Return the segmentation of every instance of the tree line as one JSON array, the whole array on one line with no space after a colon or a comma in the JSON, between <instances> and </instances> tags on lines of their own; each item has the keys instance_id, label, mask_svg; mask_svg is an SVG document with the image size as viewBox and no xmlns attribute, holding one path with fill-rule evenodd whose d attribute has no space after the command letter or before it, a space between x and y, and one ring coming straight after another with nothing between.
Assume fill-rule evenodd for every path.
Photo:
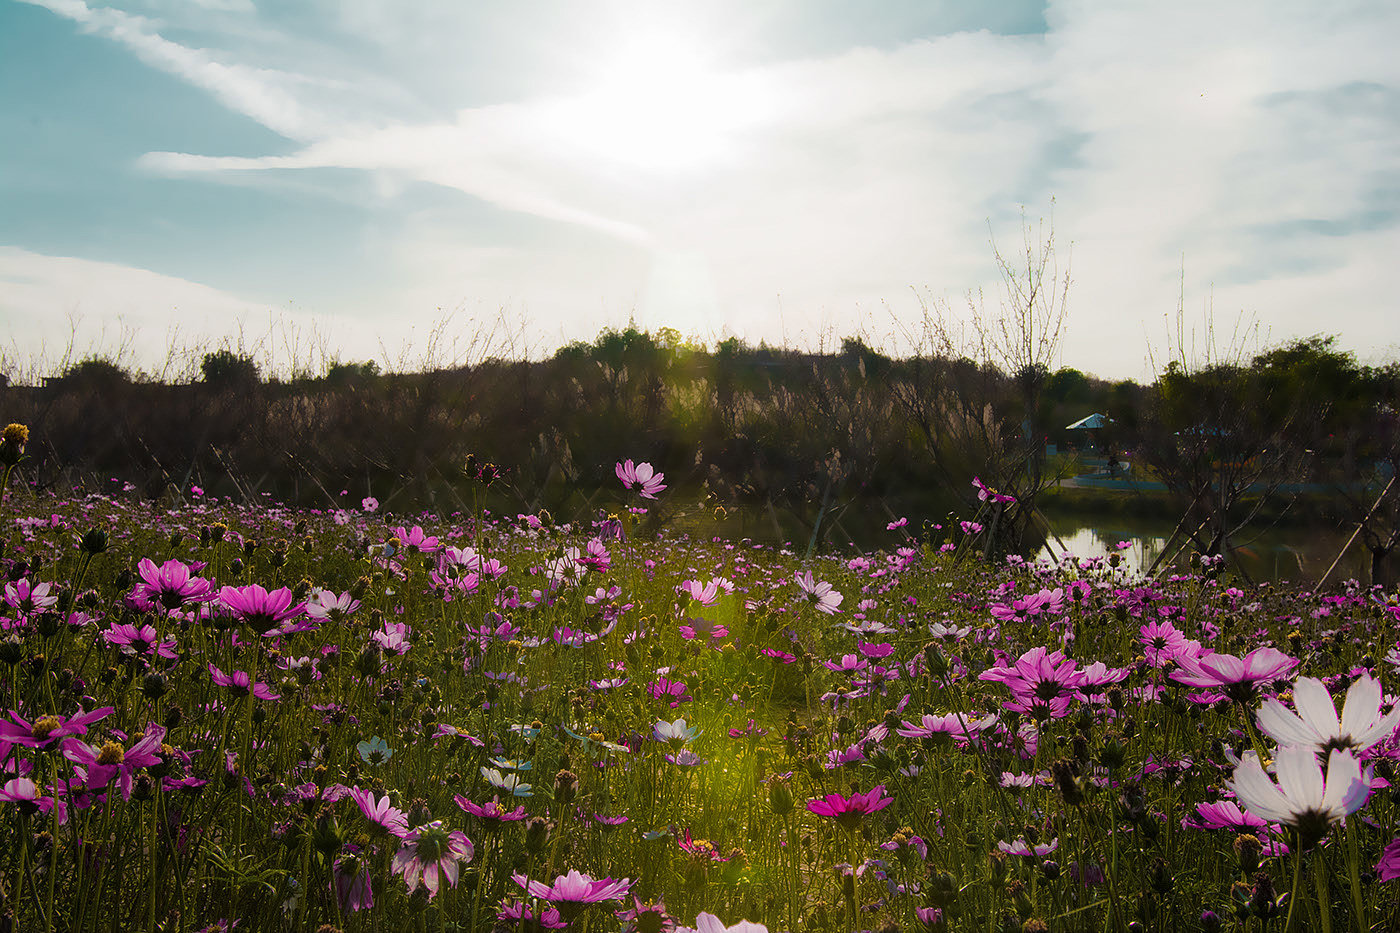
<instances>
[{"instance_id":1,"label":"tree line","mask_svg":"<svg viewBox=\"0 0 1400 933\"><path fill-rule=\"evenodd\" d=\"M813 353L728 339L711 348L684 341L673 329L652 334L631 325L565 346L546 360L487 359L470 365L411 373L382 373L374 363L333 363L318 377L264 379L252 358L226 349L205 354L198 379L186 385L147 381L98 356L79 361L39 386L1 389L6 419L30 425L28 479L41 490L122 480L148 496L183 495L196 484L214 494L338 507L372 493L394 509L537 511L573 518L616 502L612 466L620 457L651 461L678 491L675 502L780 513L814 542L840 541L857 514L901 513L939 521L949 512L980 511L982 553L1023 550L1043 540L1047 528L1038 506L1066 463L1046 453L1083 439L1065 426L1094 411L1113 419L1098 439L1163 486L1182 518L1178 536L1203 554L1229 556L1233 540L1267 508L1273 515L1299 497L1322 490L1333 519L1349 525L1372 554L1375 580L1387 583L1400 520L1390 480L1400 459L1400 364L1363 365L1325 336L1202 364L1173 359L1150 384L1103 380L1071 368L1050 369L1031 355L1014 367L989 354L959 354L946 344L903 358L889 357L853 336L829 352ZM1001 501L978 500L974 475Z\"/></svg>"}]
</instances>

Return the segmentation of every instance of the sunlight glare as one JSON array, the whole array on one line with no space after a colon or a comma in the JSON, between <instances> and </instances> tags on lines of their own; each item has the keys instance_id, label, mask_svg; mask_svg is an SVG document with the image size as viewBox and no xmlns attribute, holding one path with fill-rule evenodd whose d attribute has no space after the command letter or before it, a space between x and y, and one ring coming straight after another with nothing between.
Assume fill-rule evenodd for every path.
<instances>
[{"instance_id":1,"label":"sunlight glare","mask_svg":"<svg viewBox=\"0 0 1400 933\"><path fill-rule=\"evenodd\" d=\"M627 36L602 55L594 82L576 96L558 102L548 119L572 151L593 159L657 173L685 171L709 166L737 155L739 132L762 121L771 109L772 98L755 75L719 71L707 55L701 40L673 32L646 31Z\"/></svg>"}]
</instances>

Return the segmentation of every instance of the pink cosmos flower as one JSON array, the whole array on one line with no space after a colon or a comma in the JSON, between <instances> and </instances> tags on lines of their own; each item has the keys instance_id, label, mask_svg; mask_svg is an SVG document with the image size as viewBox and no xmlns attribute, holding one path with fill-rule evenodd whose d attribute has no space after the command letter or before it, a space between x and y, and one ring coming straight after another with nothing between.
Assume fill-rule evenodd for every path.
<instances>
[{"instance_id":1,"label":"pink cosmos flower","mask_svg":"<svg viewBox=\"0 0 1400 933\"><path fill-rule=\"evenodd\" d=\"M1198 804L1196 808L1197 822L1202 828L1229 829L1245 832L1266 829L1270 824L1262 818L1240 808L1236 802L1226 801Z\"/></svg>"},{"instance_id":2,"label":"pink cosmos flower","mask_svg":"<svg viewBox=\"0 0 1400 933\"><path fill-rule=\"evenodd\" d=\"M126 623L116 623L109 629L103 632L102 636L107 643L118 648L126 655L153 655L170 660L175 660L177 656L175 652L176 641L173 637L161 640L156 629L149 624L138 625Z\"/></svg>"},{"instance_id":3,"label":"pink cosmos flower","mask_svg":"<svg viewBox=\"0 0 1400 933\"><path fill-rule=\"evenodd\" d=\"M986 717L964 716L958 713L950 713L941 716L930 714L923 715L918 725L904 719L896 730L898 735L908 738L922 738L940 734L947 734L963 740L970 733L979 733L996 725L1000 718L995 714Z\"/></svg>"},{"instance_id":4,"label":"pink cosmos flower","mask_svg":"<svg viewBox=\"0 0 1400 933\"><path fill-rule=\"evenodd\" d=\"M822 660L823 666L832 671L852 673L864 670L870 667L870 663L867 659L855 654L844 654L840 661Z\"/></svg>"},{"instance_id":5,"label":"pink cosmos flower","mask_svg":"<svg viewBox=\"0 0 1400 933\"><path fill-rule=\"evenodd\" d=\"M1071 701L1076 697L1083 675L1073 660L1067 658L1060 652L1038 646L1027 651L1010 667L998 667L982 672L978 679L1003 683L1012 693L1012 700L1002 705L1008 710L1028 712L1039 718L1059 718L1067 715Z\"/></svg>"},{"instance_id":6,"label":"pink cosmos flower","mask_svg":"<svg viewBox=\"0 0 1400 933\"><path fill-rule=\"evenodd\" d=\"M844 830L853 831L858 827L865 816L883 809L894 803L893 798L884 796L884 787L882 784L865 793L854 792L848 797L833 793L821 798L815 798L808 801L806 805L808 810L820 816L832 817Z\"/></svg>"},{"instance_id":7,"label":"pink cosmos flower","mask_svg":"<svg viewBox=\"0 0 1400 933\"><path fill-rule=\"evenodd\" d=\"M368 860L356 845L347 845L343 854L334 861L333 868L333 876L329 886L339 902L342 912L349 913L373 907L374 903Z\"/></svg>"},{"instance_id":8,"label":"pink cosmos flower","mask_svg":"<svg viewBox=\"0 0 1400 933\"><path fill-rule=\"evenodd\" d=\"M689 702L694 699L687 691L687 686L684 682L670 679L661 675L655 682L648 684L648 691L653 698L669 702L670 707L675 708L682 702Z\"/></svg>"},{"instance_id":9,"label":"pink cosmos flower","mask_svg":"<svg viewBox=\"0 0 1400 933\"><path fill-rule=\"evenodd\" d=\"M54 715L43 716L31 722L27 720L16 711L11 711L8 719L0 719L0 743L8 743L36 749L51 749L67 736L86 734L88 726L115 712L113 707L108 706L65 719Z\"/></svg>"},{"instance_id":10,"label":"pink cosmos flower","mask_svg":"<svg viewBox=\"0 0 1400 933\"><path fill-rule=\"evenodd\" d=\"M289 588L283 587L270 592L257 583L241 587L225 586L219 591L219 599L235 616L260 635L267 637L283 634L293 629L292 622L305 612L306 603L293 604L294 596Z\"/></svg>"},{"instance_id":11,"label":"pink cosmos flower","mask_svg":"<svg viewBox=\"0 0 1400 933\"><path fill-rule=\"evenodd\" d=\"M634 464L630 459L616 465L615 473L628 491L637 485L640 497L651 499L656 499L656 494L667 488L662 482L665 473L656 473L649 462Z\"/></svg>"},{"instance_id":12,"label":"pink cosmos flower","mask_svg":"<svg viewBox=\"0 0 1400 933\"><path fill-rule=\"evenodd\" d=\"M360 602L354 599L348 591L337 594L322 588L315 588L305 605L306 614L312 618L321 621L341 622L360 607Z\"/></svg>"},{"instance_id":13,"label":"pink cosmos flower","mask_svg":"<svg viewBox=\"0 0 1400 933\"><path fill-rule=\"evenodd\" d=\"M688 640L703 639L721 639L730 634L726 626L707 619L697 617L687 619L679 625L678 630L681 637Z\"/></svg>"},{"instance_id":14,"label":"pink cosmos flower","mask_svg":"<svg viewBox=\"0 0 1400 933\"><path fill-rule=\"evenodd\" d=\"M415 828L404 837L400 848L393 858L392 870L403 875L409 893L413 892L421 881L430 899L438 893L443 879L454 888L459 876L459 863L471 861L474 854L473 843L460 831L447 832L439 819Z\"/></svg>"},{"instance_id":15,"label":"pink cosmos flower","mask_svg":"<svg viewBox=\"0 0 1400 933\"><path fill-rule=\"evenodd\" d=\"M372 792L358 788L351 788L350 795L374 830L380 834L404 838L408 833L407 820L404 812L392 806L390 798L386 795L377 800Z\"/></svg>"},{"instance_id":16,"label":"pink cosmos flower","mask_svg":"<svg viewBox=\"0 0 1400 933\"><path fill-rule=\"evenodd\" d=\"M794 577L795 581L804 592L805 597L820 611L827 614L834 614L840 610L838 608L843 599L843 594L833 588L832 584L826 581L816 581L810 571L796 573Z\"/></svg>"},{"instance_id":17,"label":"pink cosmos flower","mask_svg":"<svg viewBox=\"0 0 1400 933\"><path fill-rule=\"evenodd\" d=\"M546 907L537 918L524 901L503 901L497 911L497 921L509 921L522 929L528 929L537 923L539 928L547 930L565 930L568 925L555 907Z\"/></svg>"},{"instance_id":18,"label":"pink cosmos flower","mask_svg":"<svg viewBox=\"0 0 1400 933\"><path fill-rule=\"evenodd\" d=\"M428 536L420 526L415 525L411 529L401 526L394 530L394 534L403 548L412 553L433 553L439 548L439 539L435 536Z\"/></svg>"},{"instance_id":19,"label":"pink cosmos flower","mask_svg":"<svg viewBox=\"0 0 1400 933\"><path fill-rule=\"evenodd\" d=\"M1014 855L1028 858L1033 857L1041 858L1054 852L1058 847L1058 839L1053 839L1046 843L1032 845L1023 837L1019 837L1012 842L998 841L997 846L1000 851L1008 855Z\"/></svg>"},{"instance_id":20,"label":"pink cosmos flower","mask_svg":"<svg viewBox=\"0 0 1400 933\"><path fill-rule=\"evenodd\" d=\"M54 797L39 796L38 788L31 779L23 776L7 781L0 790L0 801L15 803L23 813L33 814L42 812L47 815L54 808ZM58 803L59 809L58 817L60 823L66 823L67 806L61 798Z\"/></svg>"},{"instance_id":21,"label":"pink cosmos flower","mask_svg":"<svg viewBox=\"0 0 1400 933\"><path fill-rule=\"evenodd\" d=\"M1014 496L998 492L981 481L979 477L973 476L972 484L977 492L978 500L985 502L991 502L995 504L1004 503L1011 503L1016 501Z\"/></svg>"},{"instance_id":22,"label":"pink cosmos flower","mask_svg":"<svg viewBox=\"0 0 1400 933\"><path fill-rule=\"evenodd\" d=\"M53 608L57 604L58 598L52 591L51 583L45 582L33 585L26 577L19 580L6 583L4 587L4 601L18 612L28 614Z\"/></svg>"},{"instance_id":23,"label":"pink cosmos flower","mask_svg":"<svg viewBox=\"0 0 1400 933\"><path fill-rule=\"evenodd\" d=\"M280 694L274 693L268 685L253 681L248 673L240 671L236 671L226 674L210 662L208 668L211 678L216 685L229 688L231 693L238 698L245 697L251 692L255 698L268 701L280 699Z\"/></svg>"},{"instance_id":24,"label":"pink cosmos flower","mask_svg":"<svg viewBox=\"0 0 1400 933\"><path fill-rule=\"evenodd\" d=\"M1390 881L1400 877L1400 838L1396 838L1383 851L1380 859L1375 868L1378 878L1382 881Z\"/></svg>"},{"instance_id":25,"label":"pink cosmos flower","mask_svg":"<svg viewBox=\"0 0 1400 933\"><path fill-rule=\"evenodd\" d=\"M89 790L100 790L116 779L124 801L129 801L133 792L135 773L138 769L157 765L162 761L159 751L166 732L165 728L155 723L149 723L143 737L127 749L113 741L98 749L75 737L66 738L63 743L62 755L79 766L77 770Z\"/></svg>"},{"instance_id":26,"label":"pink cosmos flower","mask_svg":"<svg viewBox=\"0 0 1400 933\"><path fill-rule=\"evenodd\" d=\"M1242 659L1229 654L1211 653L1195 658L1180 652L1175 659L1181 668L1171 674L1172 679L1187 686L1209 691L1219 691L1235 702L1247 702L1253 698L1260 684L1287 677L1300 662L1273 648L1266 646L1251 651Z\"/></svg>"},{"instance_id":27,"label":"pink cosmos flower","mask_svg":"<svg viewBox=\"0 0 1400 933\"><path fill-rule=\"evenodd\" d=\"M142 559L137 566L142 581L137 583L129 597L132 604L145 611L154 611L158 606L168 611L180 608L187 603L206 602L216 597L215 585L212 581L191 575L191 567L178 560L168 560L158 567L149 559Z\"/></svg>"},{"instance_id":28,"label":"pink cosmos flower","mask_svg":"<svg viewBox=\"0 0 1400 933\"><path fill-rule=\"evenodd\" d=\"M618 900L626 897L631 887L630 879L615 880L611 878L598 879L571 869L567 874L558 876L552 885L530 879L519 873L512 874L512 879L532 896L548 901L555 907L566 922L571 921L589 905L609 900Z\"/></svg>"},{"instance_id":29,"label":"pink cosmos flower","mask_svg":"<svg viewBox=\"0 0 1400 933\"><path fill-rule=\"evenodd\" d=\"M411 648L410 638L412 630L408 623L394 622L385 622L382 629L371 632L371 638L380 648L383 653L390 656L396 656L404 654Z\"/></svg>"},{"instance_id":30,"label":"pink cosmos flower","mask_svg":"<svg viewBox=\"0 0 1400 933\"><path fill-rule=\"evenodd\" d=\"M1139 639L1144 648L1145 657L1148 663L1154 667L1161 667L1174 660L1177 653L1187 642L1186 637L1168 620L1156 620L1140 627L1139 632Z\"/></svg>"},{"instance_id":31,"label":"pink cosmos flower","mask_svg":"<svg viewBox=\"0 0 1400 933\"><path fill-rule=\"evenodd\" d=\"M454 795L454 800L463 811L475 817L480 821L483 830L490 831L497 829L505 822L520 821L526 819L526 808L522 805L512 810L506 810L497 795L485 804L478 804L461 795Z\"/></svg>"}]
</instances>

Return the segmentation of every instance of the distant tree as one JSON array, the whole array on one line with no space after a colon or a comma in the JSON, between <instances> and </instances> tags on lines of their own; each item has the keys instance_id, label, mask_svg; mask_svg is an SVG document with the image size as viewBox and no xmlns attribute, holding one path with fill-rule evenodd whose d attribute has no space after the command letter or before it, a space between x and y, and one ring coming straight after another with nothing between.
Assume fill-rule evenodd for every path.
<instances>
[{"instance_id":1,"label":"distant tree","mask_svg":"<svg viewBox=\"0 0 1400 933\"><path fill-rule=\"evenodd\" d=\"M1050 375L1045 381L1044 393L1049 400L1056 402L1078 402L1087 398L1090 390L1089 379L1080 371L1073 368L1061 368Z\"/></svg>"},{"instance_id":2,"label":"distant tree","mask_svg":"<svg viewBox=\"0 0 1400 933\"><path fill-rule=\"evenodd\" d=\"M227 348L204 354L201 366L201 372L204 382L212 387L226 388L256 385L260 380L259 368L254 360L245 354L235 353Z\"/></svg>"},{"instance_id":3,"label":"distant tree","mask_svg":"<svg viewBox=\"0 0 1400 933\"><path fill-rule=\"evenodd\" d=\"M361 363L349 363L337 361L329 364L325 377L326 382L335 385L341 385L375 379L379 374L379 365L373 361L368 361Z\"/></svg>"},{"instance_id":4,"label":"distant tree","mask_svg":"<svg viewBox=\"0 0 1400 933\"><path fill-rule=\"evenodd\" d=\"M89 356L67 368L59 378L58 382L63 388L99 391L115 388L132 382L130 373L115 361L100 356Z\"/></svg>"}]
</instances>

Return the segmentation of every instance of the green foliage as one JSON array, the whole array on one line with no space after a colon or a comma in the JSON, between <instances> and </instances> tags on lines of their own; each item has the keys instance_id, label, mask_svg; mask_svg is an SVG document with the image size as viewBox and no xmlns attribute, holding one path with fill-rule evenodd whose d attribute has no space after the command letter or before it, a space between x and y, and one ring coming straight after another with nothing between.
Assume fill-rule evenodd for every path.
<instances>
[{"instance_id":1,"label":"green foliage","mask_svg":"<svg viewBox=\"0 0 1400 933\"><path fill-rule=\"evenodd\" d=\"M116 361L101 356L89 356L68 367L58 379L59 384L68 389L77 390L105 391L130 383L132 378L129 372Z\"/></svg>"},{"instance_id":2,"label":"green foliage","mask_svg":"<svg viewBox=\"0 0 1400 933\"><path fill-rule=\"evenodd\" d=\"M259 366L250 356L227 349L221 349L204 354L201 364L201 372L204 382L211 387L228 388L256 385L260 379Z\"/></svg>"}]
</instances>

